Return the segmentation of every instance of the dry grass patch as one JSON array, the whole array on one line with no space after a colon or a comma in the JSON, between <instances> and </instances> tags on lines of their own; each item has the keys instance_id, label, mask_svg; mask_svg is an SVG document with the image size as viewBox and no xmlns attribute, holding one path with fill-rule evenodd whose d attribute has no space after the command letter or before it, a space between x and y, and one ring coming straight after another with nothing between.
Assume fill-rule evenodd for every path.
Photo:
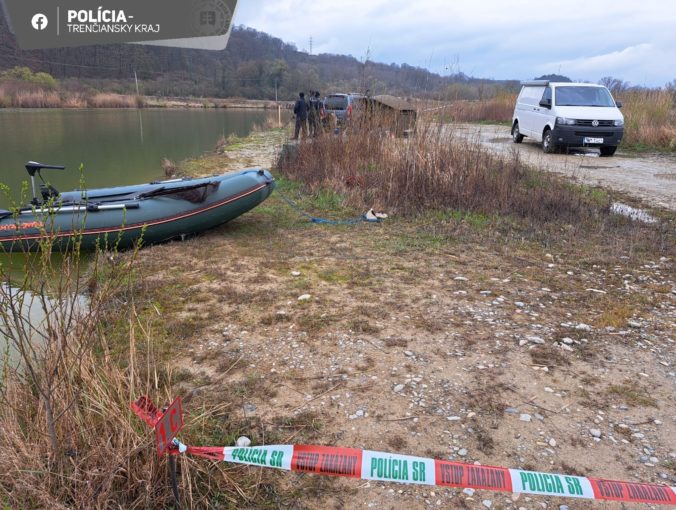
<instances>
[{"instance_id":1,"label":"dry grass patch","mask_svg":"<svg viewBox=\"0 0 676 510\"><path fill-rule=\"evenodd\" d=\"M549 345L537 345L529 351L532 362L536 365L545 366L551 369L558 367L566 366L570 364L570 361L560 348Z\"/></svg>"},{"instance_id":2,"label":"dry grass patch","mask_svg":"<svg viewBox=\"0 0 676 510\"><path fill-rule=\"evenodd\" d=\"M615 400L619 400L630 405L648 407L658 407L657 402L650 394L648 390L644 388L635 381L627 379L622 384L612 385L607 388L606 393Z\"/></svg>"},{"instance_id":3,"label":"dry grass patch","mask_svg":"<svg viewBox=\"0 0 676 510\"><path fill-rule=\"evenodd\" d=\"M665 90L632 90L621 94L618 96L623 102L623 112L625 119L625 132L622 144L640 149L649 148L659 148L669 150L676 150L676 116L673 111L674 101L672 94Z\"/></svg>"},{"instance_id":4,"label":"dry grass patch","mask_svg":"<svg viewBox=\"0 0 676 510\"><path fill-rule=\"evenodd\" d=\"M580 224L608 213L609 203L600 205L552 174L527 168L516 158L502 158L488 152L477 142L462 141L442 126L421 122L413 138L401 141L382 137L377 131L361 132L340 137L324 136L287 147L280 157L279 168L285 176L302 181L311 192L328 189L342 197L344 204L363 210L373 206L399 214L415 214L423 211L457 209L476 213L512 215L537 222L564 222ZM418 231L411 239L398 240L402 243L423 241L435 250L448 241L448 236L432 231L424 239Z\"/></svg>"},{"instance_id":5,"label":"dry grass patch","mask_svg":"<svg viewBox=\"0 0 676 510\"><path fill-rule=\"evenodd\" d=\"M618 328L625 327L628 319L632 317L635 313L635 309L623 303L618 303L603 311L604 312L596 319L595 324L597 328L613 327Z\"/></svg>"},{"instance_id":6,"label":"dry grass patch","mask_svg":"<svg viewBox=\"0 0 676 510\"><path fill-rule=\"evenodd\" d=\"M408 346L408 340L403 338L397 337L393 337L395 338L387 338L384 342L386 346L391 348L394 347L401 347L403 348Z\"/></svg>"},{"instance_id":7,"label":"dry grass patch","mask_svg":"<svg viewBox=\"0 0 676 510\"><path fill-rule=\"evenodd\" d=\"M489 121L498 123L511 121L513 113L517 95L510 93L501 93L489 99L473 101L455 101L441 111L442 118L458 122L474 122Z\"/></svg>"}]
</instances>

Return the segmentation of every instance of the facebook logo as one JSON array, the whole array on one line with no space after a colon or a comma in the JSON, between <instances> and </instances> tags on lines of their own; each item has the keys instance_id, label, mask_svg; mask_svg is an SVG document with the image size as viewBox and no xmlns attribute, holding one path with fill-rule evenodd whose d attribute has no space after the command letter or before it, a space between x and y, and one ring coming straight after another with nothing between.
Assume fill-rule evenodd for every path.
<instances>
[{"instance_id":1,"label":"facebook logo","mask_svg":"<svg viewBox=\"0 0 676 510\"><path fill-rule=\"evenodd\" d=\"M31 22L33 28L40 31L46 29L48 23L48 19L44 14L38 13L32 17Z\"/></svg>"}]
</instances>

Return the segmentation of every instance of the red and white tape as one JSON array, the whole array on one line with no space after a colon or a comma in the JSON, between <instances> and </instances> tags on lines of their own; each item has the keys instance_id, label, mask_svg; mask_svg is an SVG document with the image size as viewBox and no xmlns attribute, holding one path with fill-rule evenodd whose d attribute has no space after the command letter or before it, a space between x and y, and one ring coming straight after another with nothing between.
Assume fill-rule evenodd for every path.
<instances>
[{"instance_id":1,"label":"red and white tape","mask_svg":"<svg viewBox=\"0 0 676 510\"><path fill-rule=\"evenodd\" d=\"M180 452L220 461L285 470L387 482L466 488L539 495L668 505L676 505L676 488L657 484L630 482L530 471L464 463L360 449L310 445L272 445L248 447L201 447L185 446L181 444ZM142 406L150 401L143 397L131 406L142 420L153 427L159 417L155 407L151 414ZM177 448L171 453L179 453ZM153 421L153 415L158 417Z\"/></svg>"}]
</instances>

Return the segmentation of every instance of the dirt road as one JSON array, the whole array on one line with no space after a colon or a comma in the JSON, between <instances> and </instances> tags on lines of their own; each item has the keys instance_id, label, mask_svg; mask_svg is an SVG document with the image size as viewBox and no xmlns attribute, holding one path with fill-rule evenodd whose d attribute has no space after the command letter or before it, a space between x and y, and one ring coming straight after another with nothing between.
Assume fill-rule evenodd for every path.
<instances>
[{"instance_id":1,"label":"dirt road","mask_svg":"<svg viewBox=\"0 0 676 510\"><path fill-rule=\"evenodd\" d=\"M570 155L556 154L544 154L540 144L526 138L522 144L514 144L511 139L509 127L496 125L458 124L456 128L458 133L470 139L479 139L485 146L498 153L509 153L518 150L523 161L544 169L572 176L588 184L599 185L627 193L642 200L652 206L676 210L676 157L672 155L658 154L630 154L619 151L614 157L600 158L597 150L592 149L576 151Z\"/></svg>"}]
</instances>

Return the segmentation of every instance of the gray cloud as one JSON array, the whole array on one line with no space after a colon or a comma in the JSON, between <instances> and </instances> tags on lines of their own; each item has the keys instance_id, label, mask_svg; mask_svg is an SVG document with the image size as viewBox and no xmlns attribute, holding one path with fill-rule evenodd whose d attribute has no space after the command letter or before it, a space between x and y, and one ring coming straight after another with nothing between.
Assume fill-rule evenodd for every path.
<instances>
[{"instance_id":1,"label":"gray cloud","mask_svg":"<svg viewBox=\"0 0 676 510\"><path fill-rule=\"evenodd\" d=\"M308 49L310 36L313 40L313 53L321 52L347 54L364 59L368 48L372 61L404 63L426 67L436 72L461 71L479 77L502 79L523 79L550 72L560 72L576 79L595 81L606 75L612 75L640 85L661 85L676 78L676 34L676 3L656 0L616 0L612 2L593 2L578 0L556 3L527 0L440 1L434 0L403 1L399 0L344 0L338 3L321 0L240 0L235 22L258 29L295 44L300 49Z\"/></svg>"}]
</instances>

